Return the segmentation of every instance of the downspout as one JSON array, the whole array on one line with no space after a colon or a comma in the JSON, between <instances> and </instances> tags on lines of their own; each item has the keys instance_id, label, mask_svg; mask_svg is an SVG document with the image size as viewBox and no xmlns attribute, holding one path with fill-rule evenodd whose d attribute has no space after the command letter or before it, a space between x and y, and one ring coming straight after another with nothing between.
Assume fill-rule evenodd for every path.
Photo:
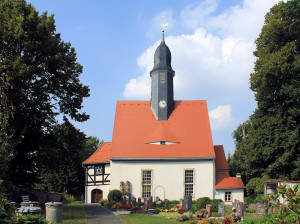
<instances>
[{"instance_id":1,"label":"downspout","mask_svg":"<svg viewBox=\"0 0 300 224\"><path fill-rule=\"evenodd\" d=\"M87 169L83 164L82 167L85 168L85 199L84 200L86 204L87 202Z\"/></svg>"}]
</instances>

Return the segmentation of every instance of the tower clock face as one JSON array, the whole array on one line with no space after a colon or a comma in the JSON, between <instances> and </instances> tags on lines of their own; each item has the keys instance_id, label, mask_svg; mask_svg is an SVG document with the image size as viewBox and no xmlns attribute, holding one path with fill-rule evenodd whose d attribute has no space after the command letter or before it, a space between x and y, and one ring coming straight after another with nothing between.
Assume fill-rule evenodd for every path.
<instances>
[{"instance_id":1,"label":"tower clock face","mask_svg":"<svg viewBox=\"0 0 300 224\"><path fill-rule=\"evenodd\" d=\"M161 108L165 108L166 106L166 101L165 100L161 100L159 103L159 105Z\"/></svg>"}]
</instances>

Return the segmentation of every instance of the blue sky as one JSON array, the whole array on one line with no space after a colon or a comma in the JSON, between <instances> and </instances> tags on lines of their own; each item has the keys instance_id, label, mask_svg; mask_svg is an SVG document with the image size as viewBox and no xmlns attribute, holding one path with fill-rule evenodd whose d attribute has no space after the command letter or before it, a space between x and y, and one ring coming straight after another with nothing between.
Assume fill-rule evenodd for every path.
<instances>
[{"instance_id":1,"label":"blue sky","mask_svg":"<svg viewBox=\"0 0 300 224\"><path fill-rule=\"evenodd\" d=\"M160 26L163 22L162 16L169 25L165 30L165 39L172 53L172 66L175 71L174 88L175 100L207 100L214 145L223 144L226 152L234 153L234 141L232 137L232 133L238 125L249 118L256 106L253 93L249 89L249 78L253 68L255 59L252 53L255 49L254 41L258 36L264 21L264 16L277 1L273 0L187 0L183 1L163 0L102 1L98 0L83 1L75 0L30 0L29 3L33 4L40 13L45 11L55 15L57 33L61 33L62 40L70 42L77 52L78 62L85 68L81 78L82 83L89 86L91 96L83 101L84 109L91 117L89 121L82 123L72 122L88 136L95 136L106 141L111 141L113 129L116 100L150 100L150 79L149 72L152 68L154 52L161 39L161 30Z\"/></svg>"}]
</instances>

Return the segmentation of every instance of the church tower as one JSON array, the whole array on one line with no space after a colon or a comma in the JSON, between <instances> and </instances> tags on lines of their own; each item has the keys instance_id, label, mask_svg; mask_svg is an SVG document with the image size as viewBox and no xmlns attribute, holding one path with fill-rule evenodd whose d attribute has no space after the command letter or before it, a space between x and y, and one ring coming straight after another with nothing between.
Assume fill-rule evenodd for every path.
<instances>
[{"instance_id":1,"label":"church tower","mask_svg":"<svg viewBox=\"0 0 300 224\"><path fill-rule=\"evenodd\" d=\"M164 31L162 31L162 40L155 52L154 59L154 68L150 71L151 83L151 108L157 120L167 120L171 114L174 108L174 103L173 82L173 78L175 74L171 66L171 53L168 47L165 43L164 36Z\"/></svg>"}]
</instances>

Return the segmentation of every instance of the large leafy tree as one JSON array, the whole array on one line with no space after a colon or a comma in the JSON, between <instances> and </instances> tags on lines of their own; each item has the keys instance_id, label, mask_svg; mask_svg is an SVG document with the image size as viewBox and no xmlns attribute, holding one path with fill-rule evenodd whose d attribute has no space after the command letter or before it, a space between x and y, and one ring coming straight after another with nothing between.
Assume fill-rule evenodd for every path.
<instances>
[{"instance_id":1,"label":"large leafy tree","mask_svg":"<svg viewBox=\"0 0 300 224\"><path fill-rule=\"evenodd\" d=\"M60 113L65 114L79 122L85 121L89 118L85 113L81 113L83 98L89 96L89 88L80 83L79 77L82 72L82 66L76 62L76 54L70 43L66 43L60 39L60 34L56 32L54 16L48 16L46 12L40 15L32 5L28 4L23 0L0 0L0 65L6 73L3 75L9 75L9 88L4 89L7 99L15 106L14 117L9 119L7 123L6 135L11 136L10 140L12 159L9 164L8 174L11 179L19 183L32 183L36 177L38 156L43 147L43 139L46 133L52 130L56 122L56 115ZM0 113L3 113L2 107ZM0 121L2 126L3 120Z\"/></svg>"},{"instance_id":2,"label":"large leafy tree","mask_svg":"<svg viewBox=\"0 0 300 224\"><path fill-rule=\"evenodd\" d=\"M64 122L55 126L52 132L45 136L43 144L44 148L39 154L39 164L38 162L39 171L37 187L44 190L54 192L67 192L72 194L79 195L84 192L85 180L85 172L82 166L82 162L91 155L91 147L87 147L87 141L90 145L100 141L95 137L86 138L86 135L71 124L65 116L64 118Z\"/></svg>"},{"instance_id":3,"label":"large leafy tree","mask_svg":"<svg viewBox=\"0 0 300 224\"><path fill-rule=\"evenodd\" d=\"M241 170L248 182L251 178L271 179L274 178L300 180L300 127L299 123L300 119L300 13L300 4L298 0L292 0L285 3L281 2L271 8L269 13L265 15L265 23L256 42L256 50L254 54L257 58L255 65L254 72L250 78L250 89L254 92L257 103L257 108L252 116L250 116L246 140L240 137L240 133L241 125L234 133L234 137L236 141L236 150L229 163L238 164L237 168Z\"/></svg>"}]
</instances>

